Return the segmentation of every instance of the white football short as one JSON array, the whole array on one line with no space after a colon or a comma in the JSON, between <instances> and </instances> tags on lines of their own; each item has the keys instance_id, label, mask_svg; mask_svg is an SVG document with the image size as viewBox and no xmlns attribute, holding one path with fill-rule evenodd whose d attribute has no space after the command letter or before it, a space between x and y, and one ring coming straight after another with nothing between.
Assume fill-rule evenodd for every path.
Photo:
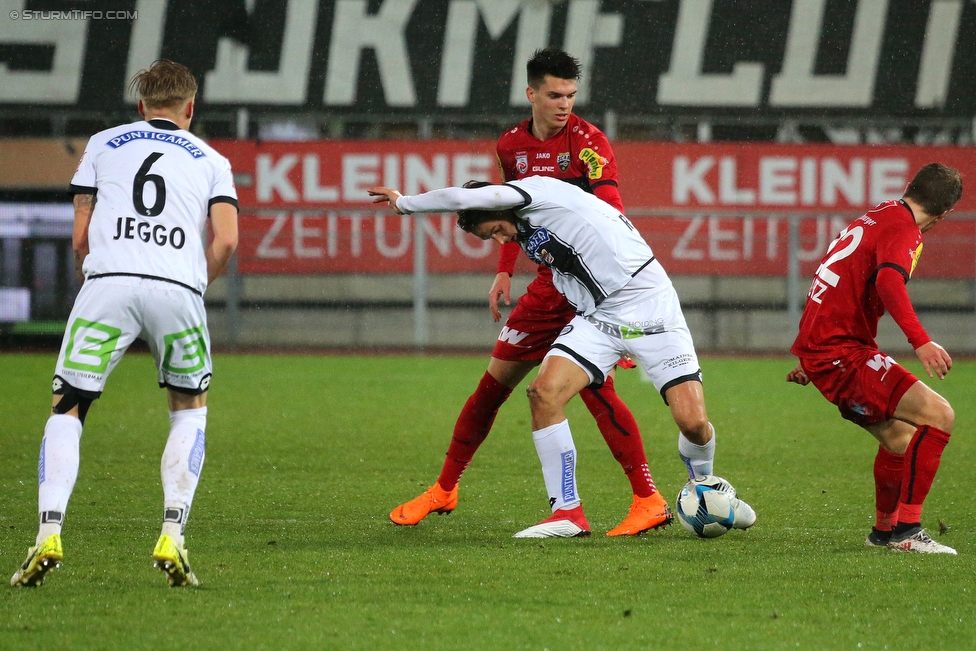
<instances>
[{"instance_id":1,"label":"white football short","mask_svg":"<svg viewBox=\"0 0 976 651\"><path fill-rule=\"evenodd\" d=\"M701 371L691 334L684 318L676 292L670 287L637 300L631 301L612 312L600 310L588 317L577 315L560 333L548 354L564 357L573 361L585 371L593 384L600 385L622 356L628 355L641 365L662 397L669 388L690 380L701 381Z\"/></svg>"},{"instance_id":2,"label":"white football short","mask_svg":"<svg viewBox=\"0 0 976 651\"><path fill-rule=\"evenodd\" d=\"M139 337L148 343L156 363L160 385L188 394L200 394L207 390L212 373L209 336L203 298L189 289L169 282L128 276L88 279L80 290L69 317L55 372L54 391L59 394L59 379L81 391L98 394L103 391L108 377L133 341Z\"/></svg>"}]
</instances>

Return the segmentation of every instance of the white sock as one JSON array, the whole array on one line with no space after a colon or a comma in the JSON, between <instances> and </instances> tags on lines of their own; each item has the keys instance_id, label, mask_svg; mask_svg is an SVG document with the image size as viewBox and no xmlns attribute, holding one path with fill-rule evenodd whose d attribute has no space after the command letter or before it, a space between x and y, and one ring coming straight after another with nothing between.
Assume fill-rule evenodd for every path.
<instances>
[{"instance_id":1,"label":"white sock","mask_svg":"<svg viewBox=\"0 0 976 651\"><path fill-rule=\"evenodd\" d=\"M578 493L575 474L576 464L576 449L567 419L560 423L533 431L533 439L542 466L543 476L553 512L560 509L574 508L581 503Z\"/></svg>"},{"instance_id":2,"label":"white sock","mask_svg":"<svg viewBox=\"0 0 976 651\"><path fill-rule=\"evenodd\" d=\"M178 546L183 546L183 536L187 518L205 458L205 438L207 407L193 409L170 412L171 429L161 461L161 474L164 496L164 520L161 533L169 535Z\"/></svg>"},{"instance_id":3,"label":"white sock","mask_svg":"<svg viewBox=\"0 0 976 651\"><path fill-rule=\"evenodd\" d=\"M82 433L82 424L78 418L64 414L51 415L46 424L38 461L38 509L40 516L40 525L36 541L38 545L50 535L60 534L67 505L77 479L80 460L80 440Z\"/></svg>"},{"instance_id":4,"label":"white sock","mask_svg":"<svg viewBox=\"0 0 976 651\"><path fill-rule=\"evenodd\" d=\"M680 457L688 469L690 479L693 479L713 474L713 470L716 440L714 428L709 422L709 426L712 430L712 438L704 445L694 444L679 432L678 443L678 451Z\"/></svg>"}]
</instances>

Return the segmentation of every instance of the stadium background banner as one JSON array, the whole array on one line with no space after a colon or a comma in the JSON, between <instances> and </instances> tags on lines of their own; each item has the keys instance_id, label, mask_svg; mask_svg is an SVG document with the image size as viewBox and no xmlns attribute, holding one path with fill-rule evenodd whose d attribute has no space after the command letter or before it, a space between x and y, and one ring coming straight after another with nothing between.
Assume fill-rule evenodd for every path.
<instances>
[{"instance_id":1,"label":"stadium background banner","mask_svg":"<svg viewBox=\"0 0 976 651\"><path fill-rule=\"evenodd\" d=\"M583 70L577 109L648 115L719 109L726 115L761 116L802 115L968 117L976 114L976 39L962 37L976 29L976 4L962 0L667 0L663 1L539 0L124 0L102 3L53 0L2 0L0 18L0 108L35 106L117 111L126 108L125 82L160 56L187 64L200 78L200 108L248 107L253 111L314 109L336 115L403 114L435 116L509 114L525 105L524 62L538 46L558 45L580 58Z\"/></svg>"},{"instance_id":2,"label":"stadium background banner","mask_svg":"<svg viewBox=\"0 0 976 651\"><path fill-rule=\"evenodd\" d=\"M976 156L971 149L950 147L805 146L765 144L689 144L624 142L615 144L622 196L629 215L671 274L785 276L790 220L799 217L801 272L811 275L829 243L849 221L882 201L900 197L915 170L934 160L957 167L968 181L976 178ZM323 141L311 143L257 143L253 141L214 141L216 148L229 157L235 170L242 212L238 269L244 273L407 273L413 269L415 230L413 217L401 217L372 205L365 189L382 184L412 194L478 179L500 180L492 141ZM493 242L482 242L456 229L454 215L431 215L422 226L430 272L493 272L497 257ZM919 276L970 279L976 268L976 226L970 217L947 220L926 236L926 248L938 253L923 256ZM976 195L968 191L956 208L959 214L976 212Z\"/></svg>"}]
</instances>

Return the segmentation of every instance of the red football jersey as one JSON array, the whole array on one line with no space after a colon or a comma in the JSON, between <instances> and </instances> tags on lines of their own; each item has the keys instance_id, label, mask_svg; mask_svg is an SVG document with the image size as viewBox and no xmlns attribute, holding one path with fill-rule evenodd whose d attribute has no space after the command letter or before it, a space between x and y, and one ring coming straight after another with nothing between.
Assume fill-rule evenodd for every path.
<instances>
[{"instance_id":1,"label":"red football jersey","mask_svg":"<svg viewBox=\"0 0 976 651\"><path fill-rule=\"evenodd\" d=\"M575 114L570 114L567 124L559 133L544 141L540 140L531 133L531 119L521 123L503 133L497 142L496 153L502 177L505 181L522 179L529 176L547 176L566 181L591 193L602 185L618 186L617 166L609 141L601 131ZM512 243L503 247L497 271L511 274L520 249L517 244ZM539 274L551 278L551 273L544 265L540 265ZM623 213L623 205L614 206Z\"/></svg>"},{"instance_id":2,"label":"red football jersey","mask_svg":"<svg viewBox=\"0 0 976 651\"><path fill-rule=\"evenodd\" d=\"M899 272L907 282L912 275L922 250L922 235L911 210L902 200L884 202L847 226L830 245L814 277L800 322L798 335L790 351L798 356L834 355L845 349L867 346L876 347L877 324L886 309L875 286L875 277L880 269L887 267Z\"/></svg>"}]
</instances>

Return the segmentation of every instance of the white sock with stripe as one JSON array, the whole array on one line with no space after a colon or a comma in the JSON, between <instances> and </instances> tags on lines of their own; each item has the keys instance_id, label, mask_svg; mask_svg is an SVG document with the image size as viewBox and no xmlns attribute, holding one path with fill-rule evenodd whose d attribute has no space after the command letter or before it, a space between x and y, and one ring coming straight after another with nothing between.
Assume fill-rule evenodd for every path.
<instances>
[{"instance_id":1,"label":"white sock with stripe","mask_svg":"<svg viewBox=\"0 0 976 651\"><path fill-rule=\"evenodd\" d=\"M709 426L712 430L712 438L704 445L696 445L679 432L678 443L679 456L688 468L690 480L713 474L716 439L714 428L709 422Z\"/></svg>"},{"instance_id":2,"label":"white sock with stripe","mask_svg":"<svg viewBox=\"0 0 976 651\"><path fill-rule=\"evenodd\" d=\"M40 522L36 543L39 544L50 535L61 533L64 514L78 475L80 460L80 440L82 433L82 423L77 417L64 414L51 415L46 424L38 461L38 509L40 516Z\"/></svg>"},{"instance_id":3,"label":"white sock with stripe","mask_svg":"<svg viewBox=\"0 0 976 651\"><path fill-rule=\"evenodd\" d=\"M542 467L543 476L553 512L560 509L573 508L581 503L578 493L575 473L576 465L576 449L567 419L559 423L533 431L533 439Z\"/></svg>"},{"instance_id":4,"label":"white sock with stripe","mask_svg":"<svg viewBox=\"0 0 976 651\"><path fill-rule=\"evenodd\" d=\"M182 547L186 522L205 458L205 439L207 407L193 409L170 412L171 429L161 461L161 474L164 496L164 518L161 533L170 536L178 546Z\"/></svg>"}]
</instances>

